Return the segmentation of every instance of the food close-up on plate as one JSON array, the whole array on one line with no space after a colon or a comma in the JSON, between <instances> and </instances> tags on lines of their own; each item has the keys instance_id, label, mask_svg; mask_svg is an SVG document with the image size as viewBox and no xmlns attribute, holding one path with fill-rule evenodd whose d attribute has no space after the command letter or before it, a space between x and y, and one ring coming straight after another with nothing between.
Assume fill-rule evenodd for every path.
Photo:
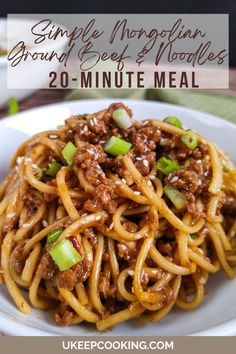
<instances>
[{"instance_id":1,"label":"food close-up on plate","mask_svg":"<svg viewBox=\"0 0 236 354\"><path fill-rule=\"evenodd\" d=\"M72 101L42 106L0 120L1 153L0 166L0 237L1 253L0 276L0 332L10 335L137 336L180 336L184 335L205 336L236 335L235 277L236 255L236 155L235 145L236 125L209 114L175 105L148 101L123 100L119 101L105 99Z\"/></svg>"}]
</instances>

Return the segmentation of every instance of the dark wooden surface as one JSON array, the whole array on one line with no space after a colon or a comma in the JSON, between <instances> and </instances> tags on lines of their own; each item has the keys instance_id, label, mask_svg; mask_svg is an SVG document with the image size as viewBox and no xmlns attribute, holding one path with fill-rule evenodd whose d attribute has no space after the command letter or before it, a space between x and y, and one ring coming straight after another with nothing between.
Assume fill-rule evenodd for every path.
<instances>
[{"instance_id":1,"label":"dark wooden surface","mask_svg":"<svg viewBox=\"0 0 236 354\"><path fill-rule=\"evenodd\" d=\"M65 90L47 89L43 89L45 90L39 90L31 96L20 102L20 111L22 111L26 110L30 108L37 107L47 104L63 101L65 93ZM3 108L5 109L0 109L0 118L6 116L7 114L7 108Z\"/></svg>"},{"instance_id":2,"label":"dark wooden surface","mask_svg":"<svg viewBox=\"0 0 236 354\"><path fill-rule=\"evenodd\" d=\"M66 91L62 89L61 90L57 89L43 89L45 90L40 90L35 93L30 97L26 99L20 103L20 111L23 111L30 108L41 106L47 104L59 102L63 101ZM230 72L230 82L229 89L227 90L211 90L211 92L222 93L226 95L235 96L236 98L236 69L231 69ZM7 110L6 108L4 109L0 109L0 118L6 116L7 114Z\"/></svg>"}]
</instances>

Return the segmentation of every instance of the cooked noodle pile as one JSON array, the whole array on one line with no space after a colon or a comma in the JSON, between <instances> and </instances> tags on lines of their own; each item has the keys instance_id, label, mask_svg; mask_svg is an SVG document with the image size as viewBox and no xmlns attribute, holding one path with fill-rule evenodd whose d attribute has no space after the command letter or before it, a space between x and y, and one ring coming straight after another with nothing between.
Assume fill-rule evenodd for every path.
<instances>
[{"instance_id":1,"label":"cooked noodle pile","mask_svg":"<svg viewBox=\"0 0 236 354\"><path fill-rule=\"evenodd\" d=\"M26 314L30 312L32 307L44 310L53 309L53 318L58 326L86 322L95 323L98 330L104 330L132 318L144 323L159 321L175 306L185 309L195 309L204 298L205 288L210 273L215 273L223 269L230 279L235 275L232 267L236 265L236 170L228 158L218 147L193 132L182 129L181 122L175 117L169 117L163 121L155 120L136 121L131 119L131 111L121 103L117 103L97 113L72 116L58 129L37 134L21 145L12 161L12 170L0 186L0 234L1 256L0 281L4 282L14 302L20 311ZM28 292L29 300L25 296L24 288Z\"/></svg>"}]
</instances>

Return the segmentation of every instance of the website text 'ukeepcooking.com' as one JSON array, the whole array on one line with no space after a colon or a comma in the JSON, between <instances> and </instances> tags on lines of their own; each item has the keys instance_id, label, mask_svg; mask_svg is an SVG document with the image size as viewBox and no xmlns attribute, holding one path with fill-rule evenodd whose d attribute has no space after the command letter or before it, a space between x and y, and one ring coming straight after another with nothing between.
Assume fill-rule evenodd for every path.
<instances>
[{"instance_id":1,"label":"website text 'ukeepcooking.com'","mask_svg":"<svg viewBox=\"0 0 236 354\"><path fill-rule=\"evenodd\" d=\"M174 350L174 341L170 340L148 340L150 341L144 340L102 340L62 340L62 347L65 351L78 350L76 351L83 350L124 350L122 351L129 350L161 350L159 351L166 350Z\"/></svg>"}]
</instances>

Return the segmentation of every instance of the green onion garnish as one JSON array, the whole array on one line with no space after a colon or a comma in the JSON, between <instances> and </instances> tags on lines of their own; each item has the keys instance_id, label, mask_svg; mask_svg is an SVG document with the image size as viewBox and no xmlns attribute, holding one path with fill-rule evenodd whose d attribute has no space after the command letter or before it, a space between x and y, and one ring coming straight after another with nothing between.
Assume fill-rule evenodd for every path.
<instances>
[{"instance_id":1,"label":"green onion garnish","mask_svg":"<svg viewBox=\"0 0 236 354\"><path fill-rule=\"evenodd\" d=\"M179 164L174 161L171 160L165 157L163 157L159 159L156 164L157 169L161 171L163 174L168 175L173 172L178 170L180 166L179 165Z\"/></svg>"},{"instance_id":2,"label":"green onion garnish","mask_svg":"<svg viewBox=\"0 0 236 354\"><path fill-rule=\"evenodd\" d=\"M121 108L113 111L112 116L112 117L116 123L119 128L125 129L129 128L132 124L132 122L131 118L128 114L125 109Z\"/></svg>"},{"instance_id":3,"label":"green onion garnish","mask_svg":"<svg viewBox=\"0 0 236 354\"><path fill-rule=\"evenodd\" d=\"M122 155L126 154L132 146L132 144L125 141L121 139L114 136L112 136L107 142L104 147L104 151L111 154L115 156Z\"/></svg>"},{"instance_id":4,"label":"green onion garnish","mask_svg":"<svg viewBox=\"0 0 236 354\"><path fill-rule=\"evenodd\" d=\"M177 128L182 128L182 124L180 120L176 117L172 116L167 116L163 121L174 126L179 127Z\"/></svg>"},{"instance_id":5,"label":"green onion garnish","mask_svg":"<svg viewBox=\"0 0 236 354\"><path fill-rule=\"evenodd\" d=\"M72 165L76 154L77 154L78 149L77 148L72 142L68 142L64 148L63 147L62 154L63 156L67 162L68 165Z\"/></svg>"},{"instance_id":6,"label":"green onion garnish","mask_svg":"<svg viewBox=\"0 0 236 354\"><path fill-rule=\"evenodd\" d=\"M9 115L13 115L19 112L19 105L17 99L15 97L11 97L10 99L9 97L8 104L8 113Z\"/></svg>"},{"instance_id":7,"label":"green onion garnish","mask_svg":"<svg viewBox=\"0 0 236 354\"><path fill-rule=\"evenodd\" d=\"M228 170L227 166L223 165L223 172L225 173L229 172L229 168Z\"/></svg>"},{"instance_id":8,"label":"green onion garnish","mask_svg":"<svg viewBox=\"0 0 236 354\"><path fill-rule=\"evenodd\" d=\"M58 171L61 169L62 165L56 161L52 161L49 166L46 172L46 175L53 177L55 177Z\"/></svg>"},{"instance_id":9,"label":"green onion garnish","mask_svg":"<svg viewBox=\"0 0 236 354\"><path fill-rule=\"evenodd\" d=\"M192 234L190 235L192 239L195 239L199 237L200 236L196 234Z\"/></svg>"},{"instance_id":10,"label":"green onion garnish","mask_svg":"<svg viewBox=\"0 0 236 354\"><path fill-rule=\"evenodd\" d=\"M68 239L63 239L50 249L50 254L54 261L57 265L61 271L67 270L76 264L81 261L81 256L76 250Z\"/></svg>"},{"instance_id":11,"label":"green onion garnish","mask_svg":"<svg viewBox=\"0 0 236 354\"><path fill-rule=\"evenodd\" d=\"M172 186L165 186L163 190L164 190L164 193L171 201L178 210L183 209L186 205L186 199L185 197L181 192L176 189L171 187Z\"/></svg>"},{"instance_id":12,"label":"green onion garnish","mask_svg":"<svg viewBox=\"0 0 236 354\"><path fill-rule=\"evenodd\" d=\"M199 138L197 134L193 131L192 130L188 130L185 135L184 134L181 138L181 141L190 149L192 150L196 148L198 144L198 140Z\"/></svg>"},{"instance_id":13,"label":"green onion garnish","mask_svg":"<svg viewBox=\"0 0 236 354\"><path fill-rule=\"evenodd\" d=\"M62 228L58 228L54 230L48 234L47 239L48 244L51 245L55 242L63 231L63 229Z\"/></svg>"},{"instance_id":14,"label":"green onion garnish","mask_svg":"<svg viewBox=\"0 0 236 354\"><path fill-rule=\"evenodd\" d=\"M84 118L88 118L86 117L90 114L82 114L83 119Z\"/></svg>"}]
</instances>

